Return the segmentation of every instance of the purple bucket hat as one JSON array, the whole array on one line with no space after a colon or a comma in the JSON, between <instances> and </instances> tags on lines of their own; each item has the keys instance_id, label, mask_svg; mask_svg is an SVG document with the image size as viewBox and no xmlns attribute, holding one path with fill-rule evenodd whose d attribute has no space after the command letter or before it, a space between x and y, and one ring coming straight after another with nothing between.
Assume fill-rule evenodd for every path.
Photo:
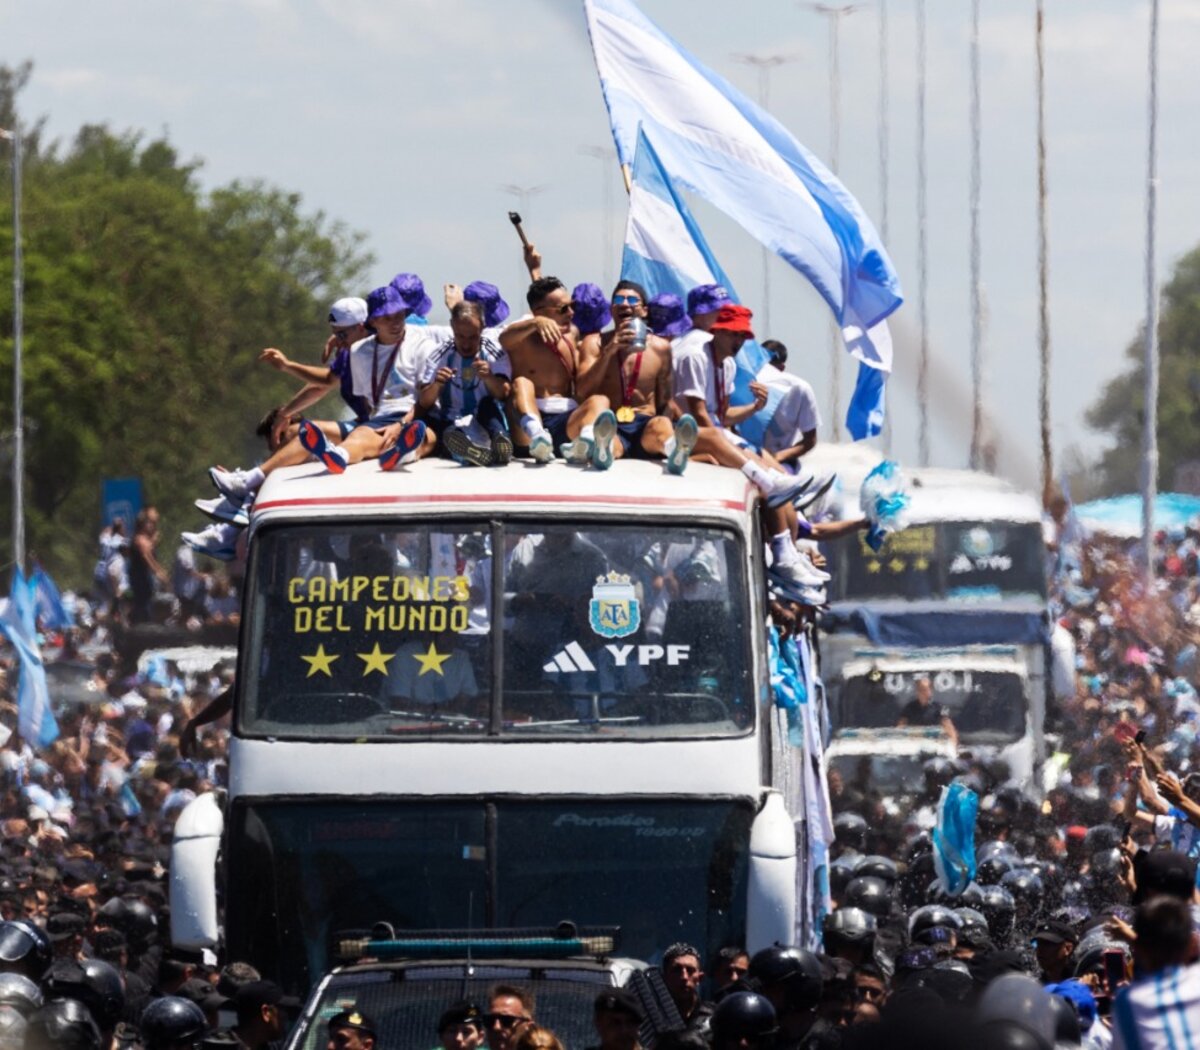
<instances>
[{"instance_id":1,"label":"purple bucket hat","mask_svg":"<svg viewBox=\"0 0 1200 1050\"><path fill-rule=\"evenodd\" d=\"M575 308L573 320L581 335L588 335L600 331L611 322L611 314L608 297L600 287L594 284L585 282L576 286L572 293L572 301Z\"/></svg>"},{"instance_id":2,"label":"purple bucket hat","mask_svg":"<svg viewBox=\"0 0 1200 1050\"><path fill-rule=\"evenodd\" d=\"M689 291L687 299L687 313L691 316L716 311L733 301L728 291L723 285L715 284L708 284L695 287Z\"/></svg>"},{"instance_id":3,"label":"purple bucket hat","mask_svg":"<svg viewBox=\"0 0 1200 1050\"><path fill-rule=\"evenodd\" d=\"M409 273L400 273L395 276L391 282L390 286L395 289L411 314L425 317L433 306L432 301L426 293L422 281L417 275Z\"/></svg>"},{"instance_id":4,"label":"purple bucket hat","mask_svg":"<svg viewBox=\"0 0 1200 1050\"><path fill-rule=\"evenodd\" d=\"M691 322L685 311L683 300L673 293L661 293L651 298L647 306L647 319L649 327L655 334L665 338L674 338L682 335L692 328Z\"/></svg>"},{"instance_id":5,"label":"purple bucket hat","mask_svg":"<svg viewBox=\"0 0 1200 1050\"><path fill-rule=\"evenodd\" d=\"M395 287L390 284L373 290L367 295L367 320L407 311L408 306Z\"/></svg>"},{"instance_id":6,"label":"purple bucket hat","mask_svg":"<svg viewBox=\"0 0 1200 1050\"><path fill-rule=\"evenodd\" d=\"M501 296L498 288L494 285L481 281L473 281L464 290L463 296L465 300L476 302L484 309L486 327L495 327L504 322L510 316L510 310L508 305Z\"/></svg>"}]
</instances>

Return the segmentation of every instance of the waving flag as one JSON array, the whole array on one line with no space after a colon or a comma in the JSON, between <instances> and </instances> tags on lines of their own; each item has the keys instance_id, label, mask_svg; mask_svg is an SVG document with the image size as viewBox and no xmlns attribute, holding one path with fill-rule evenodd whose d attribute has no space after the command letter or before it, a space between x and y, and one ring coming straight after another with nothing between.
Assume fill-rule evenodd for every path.
<instances>
[{"instance_id":1,"label":"waving flag","mask_svg":"<svg viewBox=\"0 0 1200 1050\"><path fill-rule=\"evenodd\" d=\"M694 58L641 13L632 0L584 0L593 49L620 161L633 164L640 127L674 182L710 201L807 277L837 317L849 352L868 368L885 374L891 370L892 348L883 320L903 302L898 278L875 229L858 204L840 182L775 119ZM882 384L866 384L861 380L847 425L863 419L868 433L882 407Z\"/></svg>"},{"instance_id":2,"label":"waving flag","mask_svg":"<svg viewBox=\"0 0 1200 1050\"><path fill-rule=\"evenodd\" d=\"M24 740L34 748L48 747L59 735L58 725L51 709L48 685L36 633L36 600L34 582L26 579L20 569L15 568L10 598L0 602L0 630L9 640L16 652L19 664L18 702L18 729Z\"/></svg>"},{"instance_id":3,"label":"waving flag","mask_svg":"<svg viewBox=\"0 0 1200 1050\"><path fill-rule=\"evenodd\" d=\"M938 822L932 834L935 869L938 885L942 892L954 896L959 895L974 878L976 873L974 838L974 832L978 806L978 798L975 792L956 781L944 788L938 806Z\"/></svg>"},{"instance_id":4,"label":"waving flag","mask_svg":"<svg viewBox=\"0 0 1200 1050\"><path fill-rule=\"evenodd\" d=\"M74 616L65 606L58 588L51 577L37 564L30 579L35 594L37 615L46 629L59 630L74 627Z\"/></svg>"}]
</instances>

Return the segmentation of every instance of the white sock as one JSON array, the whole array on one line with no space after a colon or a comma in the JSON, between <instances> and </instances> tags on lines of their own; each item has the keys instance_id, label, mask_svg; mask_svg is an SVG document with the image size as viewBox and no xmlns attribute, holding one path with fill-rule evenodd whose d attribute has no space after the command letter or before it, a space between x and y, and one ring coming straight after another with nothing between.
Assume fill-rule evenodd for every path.
<instances>
[{"instance_id":1,"label":"white sock","mask_svg":"<svg viewBox=\"0 0 1200 1050\"><path fill-rule=\"evenodd\" d=\"M336 445L329 448L329 453L335 456L343 462L344 464L349 465L349 453L340 445Z\"/></svg>"},{"instance_id":2,"label":"white sock","mask_svg":"<svg viewBox=\"0 0 1200 1050\"><path fill-rule=\"evenodd\" d=\"M771 549L774 562L779 565L789 564L797 560L797 553L790 533L786 530L771 537Z\"/></svg>"},{"instance_id":3,"label":"white sock","mask_svg":"<svg viewBox=\"0 0 1200 1050\"><path fill-rule=\"evenodd\" d=\"M594 441L594 428L593 424L587 424L582 427L580 431L579 438L586 441Z\"/></svg>"},{"instance_id":4,"label":"white sock","mask_svg":"<svg viewBox=\"0 0 1200 1050\"><path fill-rule=\"evenodd\" d=\"M743 473L760 491L767 492L771 491L773 487L771 475L773 472L768 470L753 460L748 460L741 468Z\"/></svg>"},{"instance_id":5,"label":"white sock","mask_svg":"<svg viewBox=\"0 0 1200 1050\"><path fill-rule=\"evenodd\" d=\"M256 467L247 472L245 479L245 487L249 490L256 490L262 485L265 480L265 475L260 467Z\"/></svg>"},{"instance_id":6,"label":"white sock","mask_svg":"<svg viewBox=\"0 0 1200 1050\"><path fill-rule=\"evenodd\" d=\"M543 429L540 419L530 414L526 414L521 417L519 421L520 426L523 431L531 440L544 430Z\"/></svg>"},{"instance_id":7,"label":"white sock","mask_svg":"<svg viewBox=\"0 0 1200 1050\"><path fill-rule=\"evenodd\" d=\"M664 442L663 456L668 458L672 455L676 447L676 441L673 435Z\"/></svg>"}]
</instances>

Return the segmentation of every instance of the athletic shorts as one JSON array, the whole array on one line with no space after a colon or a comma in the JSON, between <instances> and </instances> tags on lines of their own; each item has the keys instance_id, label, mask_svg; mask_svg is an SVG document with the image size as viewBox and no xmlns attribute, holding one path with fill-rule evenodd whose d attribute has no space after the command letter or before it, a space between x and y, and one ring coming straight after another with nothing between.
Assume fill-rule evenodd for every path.
<instances>
[{"instance_id":1,"label":"athletic shorts","mask_svg":"<svg viewBox=\"0 0 1200 1050\"><path fill-rule=\"evenodd\" d=\"M648 423L656 417L639 413L632 422L618 422L617 427L617 438L621 442L626 458L635 459L646 459L650 458L642 447L642 437Z\"/></svg>"},{"instance_id":2,"label":"athletic shorts","mask_svg":"<svg viewBox=\"0 0 1200 1050\"><path fill-rule=\"evenodd\" d=\"M574 410L572 409L565 412L542 414L542 424L550 434L556 451L560 444L570 441L567 431L568 422Z\"/></svg>"},{"instance_id":3,"label":"athletic shorts","mask_svg":"<svg viewBox=\"0 0 1200 1050\"><path fill-rule=\"evenodd\" d=\"M395 423L403 422L404 415L387 415L378 417L373 417L364 421L350 420L339 421L338 425L342 440L346 439L353 430L359 427L367 427L374 430L382 430Z\"/></svg>"}]
</instances>

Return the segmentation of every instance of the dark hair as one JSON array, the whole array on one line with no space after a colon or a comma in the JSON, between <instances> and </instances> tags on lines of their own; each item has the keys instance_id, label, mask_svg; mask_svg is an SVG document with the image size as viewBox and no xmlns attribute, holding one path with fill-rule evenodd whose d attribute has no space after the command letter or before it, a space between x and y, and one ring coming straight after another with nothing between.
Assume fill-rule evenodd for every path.
<instances>
[{"instance_id":1,"label":"dark hair","mask_svg":"<svg viewBox=\"0 0 1200 1050\"><path fill-rule=\"evenodd\" d=\"M534 993L529 989L521 985L500 983L496 983L489 987L487 995L488 1007L490 1011L492 1001L498 997L511 997L519 1000L528 1015L533 1016L536 1002Z\"/></svg>"},{"instance_id":2,"label":"dark hair","mask_svg":"<svg viewBox=\"0 0 1200 1050\"><path fill-rule=\"evenodd\" d=\"M727 946L722 948L716 953L715 960L715 964L731 963L740 957L744 957L749 958L749 954L744 948L737 946Z\"/></svg>"},{"instance_id":3,"label":"dark hair","mask_svg":"<svg viewBox=\"0 0 1200 1050\"><path fill-rule=\"evenodd\" d=\"M527 303L530 309L537 309L550 294L559 289L565 289L565 285L557 278L552 276L547 276L535 280L530 284L526 295Z\"/></svg>"},{"instance_id":4,"label":"dark hair","mask_svg":"<svg viewBox=\"0 0 1200 1050\"><path fill-rule=\"evenodd\" d=\"M774 339L768 339L761 342L760 346L767 351L772 359L777 358L786 361L788 352L786 346L779 341Z\"/></svg>"},{"instance_id":5,"label":"dark hair","mask_svg":"<svg viewBox=\"0 0 1200 1050\"><path fill-rule=\"evenodd\" d=\"M630 280L622 279L617 283L612 292L612 296L625 289L635 292L641 297L643 306L648 304L648 296L646 290L640 283Z\"/></svg>"},{"instance_id":6,"label":"dark hair","mask_svg":"<svg viewBox=\"0 0 1200 1050\"><path fill-rule=\"evenodd\" d=\"M668 947L663 954L662 969L665 970L678 959L685 956L694 956L699 963L702 958L698 949L685 942L676 942Z\"/></svg>"},{"instance_id":7,"label":"dark hair","mask_svg":"<svg viewBox=\"0 0 1200 1050\"><path fill-rule=\"evenodd\" d=\"M482 327L485 323L485 312L482 304L476 301L464 299L454 305L450 312L451 321L468 317L478 321Z\"/></svg>"},{"instance_id":8,"label":"dark hair","mask_svg":"<svg viewBox=\"0 0 1200 1050\"><path fill-rule=\"evenodd\" d=\"M1136 944L1139 949L1148 953L1162 965L1186 962L1193 933L1193 929L1189 904L1175 896L1160 895L1152 898L1139 906L1133 924L1137 939Z\"/></svg>"},{"instance_id":9,"label":"dark hair","mask_svg":"<svg viewBox=\"0 0 1200 1050\"><path fill-rule=\"evenodd\" d=\"M852 976L856 978L861 975L882 981L886 984L886 978L879 966L873 962L867 961L856 966Z\"/></svg>"}]
</instances>

